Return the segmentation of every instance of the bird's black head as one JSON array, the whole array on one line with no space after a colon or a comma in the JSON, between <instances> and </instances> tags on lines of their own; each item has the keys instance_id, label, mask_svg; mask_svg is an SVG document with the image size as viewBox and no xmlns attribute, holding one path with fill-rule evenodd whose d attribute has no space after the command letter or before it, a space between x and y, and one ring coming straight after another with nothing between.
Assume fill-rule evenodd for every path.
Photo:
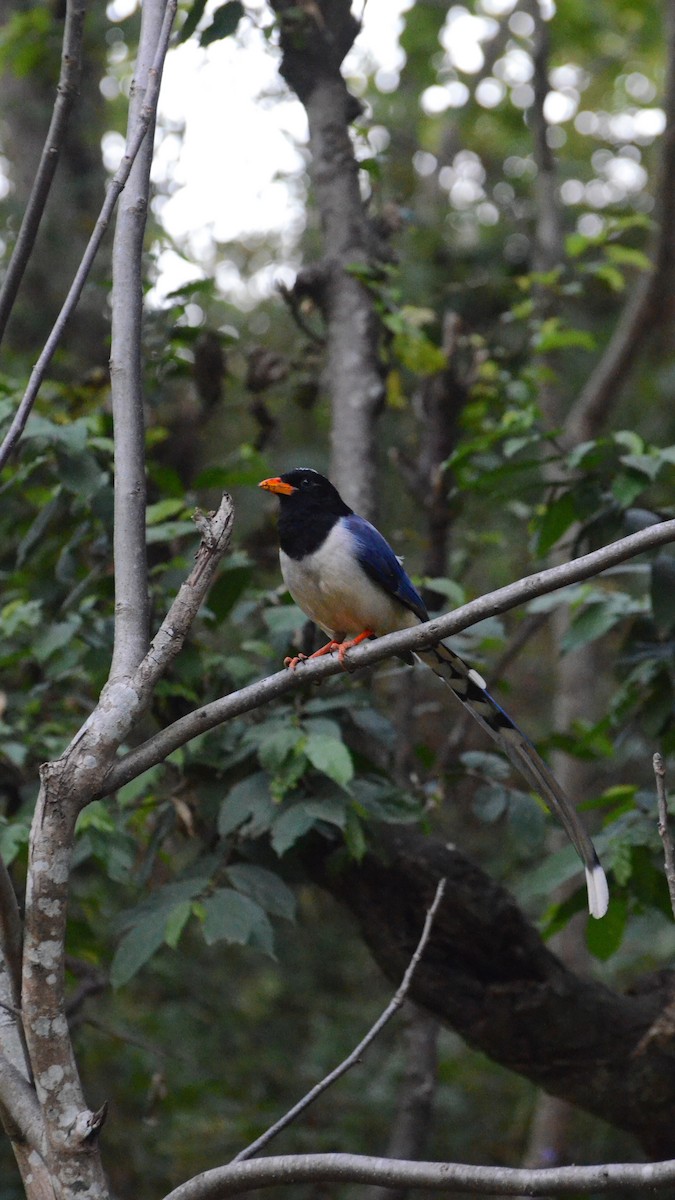
<instances>
[{"instance_id":1,"label":"bird's black head","mask_svg":"<svg viewBox=\"0 0 675 1200\"><path fill-rule=\"evenodd\" d=\"M279 531L280 546L290 557L299 559L319 548L336 521L352 512L342 499L334 486L323 476L311 468L296 468L279 476L263 480L258 486L278 495L280 500Z\"/></svg>"}]
</instances>

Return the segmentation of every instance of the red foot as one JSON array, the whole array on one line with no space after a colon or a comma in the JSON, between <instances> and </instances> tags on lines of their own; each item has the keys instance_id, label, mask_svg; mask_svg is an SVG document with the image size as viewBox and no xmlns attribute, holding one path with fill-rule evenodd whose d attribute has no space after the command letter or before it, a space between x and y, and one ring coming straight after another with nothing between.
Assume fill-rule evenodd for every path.
<instances>
[{"instance_id":1,"label":"red foot","mask_svg":"<svg viewBox=\"0 0 675 1200\"><path fill-rule=\"evenodd\" d=\"M331 653L334 648L339 648L341 644L332 640L309 656L302 654L292 657L288 657L284 659L284 664L289 670L294 670L300 662L305 661Z\"/></svg>"},{"instance_id":2,"label":"red foot","mask_svg":"<svg viewBox=\"0 0 675 1200\"><path fill-rule=\"evenodd\" d=\"M338 657L343 669L347 669L345 665L345 656L348 650L364 641L374 637L373 631L366 629L355 638L341 643L338 650Z\"/></svg>"},{"instance_id":3,"label":"red foot","mask_svg":"<svg viewBox=\"0 0 675 1200\"><path fill-rule=\"evenodd\" d=\"M284 659L284 665L290 670L294 670L300 662L326 655L337 649L340 664L346 671L345 657L348 650L364 641L375 636L372 630L365 630L355 638L344 642L330 641L309 656L302 654Z\"/></svg>"}]
</instances>

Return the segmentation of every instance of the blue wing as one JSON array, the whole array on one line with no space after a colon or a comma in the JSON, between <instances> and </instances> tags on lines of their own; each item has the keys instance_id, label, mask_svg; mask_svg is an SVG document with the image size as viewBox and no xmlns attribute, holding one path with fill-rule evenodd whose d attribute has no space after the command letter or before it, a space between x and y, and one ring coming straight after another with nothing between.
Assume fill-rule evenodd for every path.
<instances>
[{"instance_id":1,"label":"blue wing","mask_svg":"<svg viewBox=\"0 0 675 1200\"><path fill-rule=\"evenodd\" d=\"M391 547L375 527L363 518L354 513L342 518L342 522L353 538L357 560L371 580L413 612L423 621L428 620L428 614L424 603Z\"/></svg>"}]
</instances>

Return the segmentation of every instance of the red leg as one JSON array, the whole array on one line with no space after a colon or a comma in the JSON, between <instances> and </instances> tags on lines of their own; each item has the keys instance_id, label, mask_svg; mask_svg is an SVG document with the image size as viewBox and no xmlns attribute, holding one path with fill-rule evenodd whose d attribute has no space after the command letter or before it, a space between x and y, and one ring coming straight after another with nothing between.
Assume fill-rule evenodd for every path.
<instances>
[{"instance_id":1,"label":"red leg","mask_svg":"<svg viewBox=\"0 0 675 1200\"><path fill-rule=\"evenodd\" d=\"M364 641L369 639L375 636L372 630L366 629L353 639L347 641L343 641L339 646L338 653L340 663L346 670L344 659L348 650Z\"/></svg>"},{"instance_id":2,"label":"red leg","mask_svg":"<svg viewBox=\"0 0 675 1200\"><path fill-rule=\"evenodd\" d=\"M288 669L293 670L297 667L298 663L304 661L325 655L332 652L336 648L340 647L342 644L332 640L315 652L308 656L303 653L293 657L288 657L284 659L284 664Z\"/></svg>"},{"instance_id":3,"label":"red leg","mask_svg":"<svg viewBox=\"0 0 675 1200\"><path fill-rule=\"evenodd\" d=\"M341 642L331 640L309 656L302 654L284 659L284 665L289 669L294 671L298 663L326 655L337 649L340 664L345 670L345 656L348 650L366 640L375 636L373 631L366 629L354 639Z\"/></svg>"}]
</instances>

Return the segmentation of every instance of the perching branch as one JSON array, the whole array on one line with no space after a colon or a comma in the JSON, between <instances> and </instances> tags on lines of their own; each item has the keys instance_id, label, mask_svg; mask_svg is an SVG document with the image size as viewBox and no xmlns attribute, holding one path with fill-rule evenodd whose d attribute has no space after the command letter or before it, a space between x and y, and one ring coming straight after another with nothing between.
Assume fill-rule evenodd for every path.
<instances>
[{"instance_id":1,"label":"perching branch","mask_svg":"<svg viewBox=\"0 0 675 1200\"><path fill-rule=\"evenodd\" d=\"M177 0L167 0L163 25L148 83L145 102L132 136L128 139L122 162L109 184L101 210L70 289L43 349L31 373L26 390L8 431L0 447L0 470L6 465L25 427L52 358L57 348L66 325L76 307L118 199L128 179L133 163L147 132L155 117L162 67L167 51Z\"/></svg>"},{"instance_id":2,"label":"perching branch","mask_svg":"<svg viewBox=\"0 0 675 1200\"><path fill-rule=\"evenodd\" d=\"M396 1188L411 1188L442 1192L468 1192L482 1194L543 1196L615 1191L628 1188L644 1191L669 1187L675 1180L675 1160L644 1164L624 1163L533 1169L479 1166L449 1163L411 1162L351 1154L329 1153L325 1154L279 1156L219 1167L202 1173L171 1191L163 1200L220 1200L259 1188L295 1184L303 1182L376 1184Z\"/></svg>"},{"instance_id":3,"label":"perching branch","mask_svg":"<svg viewBox=\"0 0 675 1200\"><path fill-rule=\"evenodd\" d=\"M136 155L118 208L112 256L112 303L110 371L114 437L114 541L115 583L115 637L110 673L111 679L132 672L146 652L149 636L149 601L145 523L146 495L145 433L141 353L141 338L143 317L142 260L150 187L150 175L154 146L155 106L146 102L153 70L157 73L156 86L161 79L161 68L154 65L162 28L165 0L142 4L139 48L129 105L127 141L131 139L146 107L151 115L146 134Z\"/></svg>"},{"instance_id":4,"label":"perching branch","mask_svg":"<svg viewBox=\"0 0 675 1200\"><path fill-rule=\"evenodd\" d=\"M408 993L413 976L427 944L436 913L442 900L446 883L444 878L437 883L435 895L427 913L420 938L400 985L392 999L366 1035L354 1049L338 1066L316 1085L278 1121L247 1147L238 1153L231 1162L238 1163L251 1158L267 1145L276 1136L289 1125L321 1095L350 1069L361 1061L363 1054L402 1005Z\"/></svg>"},{"instance_id":5,"label":"perching branch","mask_svg":"<svg viewBox=\"0 0 675 1200\"><path fill-rule=\"evenodd\" d=\"M665 765L662 755L658 752L653 755L653 767L656 783L658 810L658 830L663 844L666 876L674 917L675 915L675 849L669 826L668 814L667 793L665 780L666 772Z\"/></svg>"},{"instance_id":6,"label":"perching branch","mask_svg":"<svg viewBox=\"0 0 675 1200\"><path fill-rule=\"evenodd\" d=\"M66 5L60 73L56 98L46 139L19 231L0 291L0 339L1 343L27 265L31 254L59 159L71 110L78 93L81 71L81 62L86 0L66 0Z\"/></svg>"},{"instance_id":7,"label":"perching branch","mask_svg":"<svg viewBox=\"0 0 675 1200\"><path fill-rule=\"evenodd\" d=\"M599 574L610 567L655 547L675 541L675 519L654 525L574 560L534 574L481 597L454 611L410 629L400 631L361 645L349 653L348 664L354 670L373 665L389 657L427 647L488 617L506 612L534 598ZM334 655L303 663L295 673L282 671L212 702L179 719L127 754L112 767L97 797L107 795L165 759L168 755L200 734L310 682L316 683L343 670Z\"/></svg>"}]
</instances>

